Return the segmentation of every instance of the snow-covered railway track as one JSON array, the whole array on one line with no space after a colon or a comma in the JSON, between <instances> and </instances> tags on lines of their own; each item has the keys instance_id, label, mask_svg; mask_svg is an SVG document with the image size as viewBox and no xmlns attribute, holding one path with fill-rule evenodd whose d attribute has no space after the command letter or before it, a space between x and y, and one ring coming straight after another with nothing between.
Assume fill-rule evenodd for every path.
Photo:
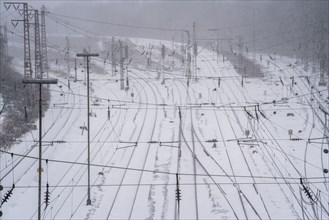
<instances>
[{"instance_id":1,"label":"snow-covered railway track","mask_svg":"<svg viewBox=\"0 0 329 220\"><path fill-rule=\"evenodd\" d=\"M55 125L56 121L58 121L61 116L61 115L65 109L67 112L68 110L69 109L61 108L59 113L57 115L54 121L50 127L46 129L42 137L44 138L51 130ZM6 172L8 173L2 175L1 180L2 182L6 176L10 174L12 170L12 166L7 166L6 164L2 170L1 168L1 173ZM24 159L24 157L17 157L17 158L13 160L13 168L15 169ZM21 154L23 154L27 156L29 155L38 144L39 143L35 143L26 151ZM60 88L61 92L64 92L62 88ZM4 160L6 160L5 158ZM9 171L6 171L7 170Z\"/></svg>"},{"instance_id":2,"label":"snow-covered railway track","mask_svg":"<svg viewBox=\"0 0 329 220\"><path fill-rule=\"evenodd\" d=\"M274 140L276 145L279 147L279 152L282 152L285 156L290 162L291 166L294 167L294 165L290 160L288 156L283 150L280 146L280 145L275 139L275 138L265 124L263 119L260 120L260 121L265 129L261 129L267 132L269 136L264 139L270 140ZM276 153L274 152L267 152L268 156L268 160L271 161L272 159L272 162L275 166L276 169L279 169L279 173L281 174L282 178L284 178L284 176L280 170L277 164L277 163L281 163L281 161L276 161L270 156ZM288 186L290 190L292 195L294 195L295 198L297 202L302 207L302 203L300 199L301 198L297 198L295 191L293 187L290 183L285 181ZM255 128L250 118L248 118L250 124L252 128L253 133L255 134L257 138L262 139L259 136L257 129ZM267 164L267 160L264 160L265 155L263 151L265 150L268 151L267 146L267 145L262 144L265 145L257 150L260 150L258 151L263 153L263 162ZM242 94L243 92L241 86L237 85L236 81L234 82L238 90L240 90ZM285 196L287 201L291 201L290 200L286 195L282 189L282 188L278 183L278 185ZM312 216L312 215L306 208L306 216ZM271 170L270 166L267 165L269 169L269 170L272 174L274 176ZM231 89L231 93L235 96L235 94L232 90L230 86L229 88ZM301 213L295 209L293 213ZM291 207L294 210L294 206L292 202ZM280 166L285 167L283 164ZM303 209L303 207L300 208Z\"/></svg>"},{"instance_id":3,"label":"snow-covered railway track","mask_svg":"<svg viewBox=\"0 0 329 220\"><path fill-rule=\"evenodd\" d=\"M241 120L246 116L240 112L236 112L234 108L225 107L225 104L221 96L216 90L215 94L218 98L220 102L223 106L223 112L227 119L227 123L231 129L231 134L235 140L238 140L239 138L235 128L233 125L232 121L235 121L240 130L244 130ZM259 195L260 201L264 209L267 218L271 218L269 214L268 209L264 202L262 195L258 193L257 187L253 172L249 163L247 159L244 151L240 145L238 144L237 148L239 148L233 152L236 158L240 153L241 160L246 164L246 168L239 167L239 172L243 171L245 173L249 174L253 182L252 186L255 191L255 193ZM247 205L243 202L244 200L239 193L240 202L243 209L244 214L244 218L249 219L246 209L248 204L251 207L256 217L261 218L257 210L247 197L244 197ZM208 71L210 74L216 73L215 69L210 61L206 62ZM225 140L221 128L216 110L214 108L214 112L217 123L219 129L221 134L222 140ZM234 170L228 150L226 154L229 161L231 171L235 177ZM240 105L239 101L236 96L231 87L228 87L230 91L226 94L231 94L235 97L235 101ZM212 85L209 85L207 80L207 84L209 88L216 87L215 82L212 82ZM243 192L238 183L236 183L237 187L238 192ZM253 191L252 189L248 190L245 189L245 191ZM230 101L228 95L226 95L227 99ZM227 150L226 143L224 142L226 150ZM233 117L229 116L233 113ZM231 180L234 185L234 182L231 178ZM241 95L245 97L244 94ZM231 119L235 118L235 120ZM236 182L236 178L235 181Z\"/></svg>"},{"instance_id":4,"label":"snow-covered railway track","mask_svg":"<svg viewBox=\"0 0 329 220\"><path fill-rule=\"evenodd\" d=\"M6 181L6 179L5 179L11 172L15 172L14 169L19 170L21 174L22 175L17 175L17 170L16 173L16 177L14 181L14 183L16 186L19 182L29 171L37 162L37 160L36 160L31 163L21 165L22 161L23 162L27 163L26 156L30 156L37 153L38 143L34 143L26 152L23 152L24 157L19 157L15 160L13 161L12 166L6 168L10 169L6 174L2 176L1 181ZM45 135L49 135L50 131L54 131L52 130L56 128L58 122L62 121L63 119L62 120L63 115L67 115L65 119L64 118L65 123L69 117L70 119L73 109L65 108L61 108L60 111L55 119L48 129L47 128L43 135L43 138L49 138ZM59 136L61 130L59 128L55 134L49 139L51 139L50 143L54 142ZM46 146L43 150L43 154L47 152L52 146ZM69 93L72 95L73 101L73 107L75 104L75 97L73 92ZM25 167L24 171L22 171L21 167ZM61 88L60 88L63 93L65 91ZM5 170L0 171L4 173Z\"/></svg>"},{"instance_id":5,"label":"snow-covered railway track","mask_svg":"<svg viewBox=\"0 0 329 220\"><path fill-rule=\"evenodd\" d=\"M81 193L80 197L76 198L77 200L81 200L76 207L71 207L71 213L68 214L64 212L62 214L63 207L67 208L67 204L72 196L73 192L72 188L76 187L79 185L84 185L83 181L87 171L86 172L85 166L80 166L77 170L75 164L71 164L66 170L65 172L57 183L52 189L52 194L56 193L58 195L55 201L51 205L51 214L49 210L46 216L49 215L52 219L56 219L57 217L61 218L64 216L71 219L76 211L80 207L86 196L86 193ZM96 131L93 135L91 142L92 146L91 151L91 163L95 162L99 153L101 152L104 146L108 146L107 142L113 133L115 133L115 129L119 123L121 118L122 110L120 110L119 115L115 118L114 125L112 124L112 130L106 133L108 127L111 122L108 120L104 120L104 123L101 125L95 129ZM80 161L81 159L86 153L87 148L85 146L82 151L78 154L73 163ZM100 176L98 174L94 181L92 182L91 187L95 186ZM115 97L119 100L118 96L110 90L105 92L110 92ZM62 183L64 186L59 187ZM102 139L103 135L106 138ZM102 90L105 89L101 86ZM98 148L95 146L99 146ZM72 180L74 180L72 184Z\"/></svg>"},{"instance_id":6,"label":"snow-covered railway track","mask_svg":"<svg viewBox=\"0 0 329 220\"><path fill-rule=\"evenodd\" d=\"M196 132L194 123L193 114L194 110L190 107L188 112L186 111L184 122L186 124L190 127L190 130L185 133L190 134L192 140L192 145L194 141L195 148L190 146L191 144L187 139L188 135L184 135L184 133L182 133L183 144L185 145L193 159L194 159L192 173L194 173L193 178L193 183L194 191L195 199L194 197L195 205L196 209L195 218L212 218L209 216L204 216L205 212L204 211L204 204L198 204L198 199L197 195L201 196L203 201L204 200L202 192L210 190L204 188L210 187L210 185L204 184L204 185L199 182L200 177L196 176L200 173L196 173L196 169L193 167L200 166L203 173L205 173L203 182L209 180L211 185L212 183L218 191L220 195L224 198L225 202L228 206L226 209L222 208L217 211L222 212L227 216L227 209L231 210L233 214L231 217L239 219L237 213L232 204L229 200L226 194L223 189L216 181L208 169L209 162L209 158L214 162L216 167L217 165L225 175L229 176L221 166L214 159L211 155L207 154L208 152ZM185 82L179 80L181 86L176 88L183 88L184 92L188 91ZM186 99L188 103L192 103L190 94L192 90L187 94ZM216 199L212 195L208 198L213 205ZM184 182L184 174L180 177ZM224 203L220 203L219 206L223 207ZM188 125L188 121L190 121L190 125ZM180 217L185 218L185 215ZM189 113L190 117L187 117ZM216 218L216 216L211 216ZM184 164L180 165L183 166ZM196 138L196 140L193 139Z\"/></svg>"},{"instance_id":7,"label":"snow-covered railway track","mask_svg":"<svg viewBox=\"0 0 329 220\"><path fill-rule=\"evenodd\" d=\"M124 156L129 158L124 161L119 162L125 165L122 166L127 168L120 175L117 189L116 190L109 209L105 218L105 219L109 219L116 218L114 213L116 208L116 205L120 204L119 199L119 194L126 193L122 188L122 184L126 181L126 179L130 178L135 175L133 174L128 169L131 165L136 159L135 159L140 152L136 152L136 149L141 147L139 142L142 136L146 123L145 125L148 115L148 111L149 95L145 88L150 86L147 83L143 84L138 81L140 80L133 80L141 87L141 91L143 91L146 105L142 109L140 104L139 107L138 112L144 110L144 112L139 132L134 142L136 143L135 145L130 147L133 148L129 156ZM125 202L124 207L129 210L126 217L129 218L131 217L134 205L135 198L138 192L139 183L142 176L142 172L137 178L137 182L133 180L128 180L132 182L137 185L133 187L129 187L129 191L131 191L135 196L129 195L129 198L133 198L133 201L129 201L129 205ZM156 123L156 117L155 117L152 130L154 131ZM124 152L129 152L129 147L123 149ZM139 159L141 162L146 161L146 157L144 160ZM156 97L153 90L153 96ZM134 138L131 135L130 139ZM134 168L140 168L136 167L134 164ZM147 156L148 150L145 155ZM132 178L136 180L136 177ZM140 98L142 97L140 93ZM142 102L142 99L139 100ZM136 188L138 189L131 189Z\"/></svg>"},{"instance_id":8,"label":"snow-covered railway track","mask_svg":"<svg viewBox=\"0 0 329 220\"><path fill-rule=\"evenodd\" d=\"M242 117L244 117L248 120L249 124L252 129L253 134L260 140L263 139L258 135L259 131L259 129L255 127L254 123L251 121L253 120L248 117L248 115L246 115ZM235 84L236 89L239 91L244 98L246 103L247 101L248 103L247 96L248 96L240 85L239 83L238 85L236 80L234 80L233 84ZM243 103L241 103L237 97L235 92L236 90L233 91L232 87L228 87L229 92L234 98L236 103L242 107ZM261 201L262 202L268 216L270 215L266 206L264 202L264 200L261 194L259 194ZM279 189L280 188L287 200L291 202L290 200L284 192L280 184L278 184ZM273 140L275 139L273 135L272 134L266 138L268 139L266 140ZM272 167L267 165L268 171L272 173L273 177L275 176L272 172ZM291 206L294 213L298 213L296 209L294 207L293 203L291 203ZM277 161L273 161L273 163L278 170L279 168L278 164L276 166ZM290 184L289 185L289 189L290 189L293 194L294 190ZM262 143L259 143L263 145L264 145L264 149L267 151L266 145ZM263 152L263 148L259 148L258 152ZM236 112L234 116L238 122L239 118L236 116ZM267 164L267 161L264 160L264 157L262 157L264 163ZM270 158L272 159L269 152L267 152ZM295 197L298 203L299 200L295 195ZM235 111L232 107L230 111ZM284 179L284 174L280 176ZM238 126L241 126L241 123L238 123ZM253 98L249 97L248 97L251 101L252 99ZM254 179L254 184L257 185L255 181ZM239 128L243 130L242 126ZM219 96L220 100L222 98L217 94ZM253 160L252 156L250 160ZM278 171L282 174L282 171ZM258 194L257 190L256 193ZM230 120L229 117L228 120ZM263 126L265 126L264 123ZM261 120L263 119L258 119Z\"/></svg>"}]
</instances>

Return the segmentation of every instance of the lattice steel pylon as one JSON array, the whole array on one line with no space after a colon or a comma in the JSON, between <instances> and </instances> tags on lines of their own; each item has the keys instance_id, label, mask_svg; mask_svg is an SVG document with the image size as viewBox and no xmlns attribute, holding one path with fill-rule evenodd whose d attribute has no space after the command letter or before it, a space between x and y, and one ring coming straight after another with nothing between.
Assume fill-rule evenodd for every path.
<instances>
[{"instance_id":1,"label":"lattice steel pylon","mask_svg":"<svg viewBox=\"0 0 329 220\"><path fill-rule=\"evenodd\" d=\"M41 51L40 34L40 27L39 18L39 14L38 10L34 10L34 15L35 23L34 21L35 35L35 78L37 79L41 79L43 78L42 61Z\"/></svg>"},{"instance_id":2,"label":"lattice steel pylon","mask_svg":"<svg viewBox=\"0 0 329 220\"><path fill-rule=\"evenodd\" d=\"M194 74L195 80L197 80L197 61L198 49L196 37L196 24L197 23L193 22L193 36L192 34L193 40L193 50L194 64L193 62Z\"/></svg>"},{"instance_id":3,"label":"lattice steel pylon","mask_svg":"<svg viewBox=\"0 0 329 220\"><path fill-rule=\"evenodd\" d=\"M29 17L30 13L28 9L28 5L27 3L15 2L4 2L4 6L8 11L11 6L23 16L23 20L12 20L12 23L14 27L16 27L18 23L22 21L23 22L24 36L23 34L24 40L24 78L32 78L32 69L31 60L30 43L29 26L30 28ZM23 5L22 13L18 10L21 5Z\"/></svg>"},{"instance_id":4,"label":"lattice steel pylon","mask_svg":"<svg viewBox=\"0 0 329 220\"><path fill-rule=\"evenodd\" d=\"M119 40L120 56L120 90L123 90L124 88L124 76L123 72L124 70L123 63L124 59L123 54L123 46L121 40Z\"/></svg>"},{"instance_id":5,"label":"lattice steel pylon","mask_svg":"<svg viewBox=\"0 0 329 220\"><path fill-rule=\"evenodd\" d=\"M5 57L8 57L8 35L7 26L5 23L4 30L3 38L4 42L4 53Z\"/></svg>"},{"instance_id":6,"label":"lattice steel pylon","mask_svg":"<svg viewBox=\"0 0 329 220\"><path fill-rule=\"evenodd\" d=\"M67 76L69 80L70 74L70 41L68 36L65 36L66 44L65 60L67 65Z\"/></svg>"},{"instance_id":7,"label":"lattice steel pylon","mask_svg":"<svg viewBox=\"0 0 329 220\"><path fill-rule=\"evenodd\" d=\"M113 36L112 38L111 50L112 66L112 76L115 76L116 74L116 53L115 49L116 51L116 46L115 39Z\"/></svg>"},{"instance_id":8,"label":"lattice steel pylon","mask_svg":"<svg viewBox=\"0 0 329 220\"><path fill-rule=\"evenodd\" d=\"M23 3L23 16L24 34L24 77L27 78L32 78L32 71L30 45L29 25L29 16L28 5L27 3Z\"/></svg>"},{"instance_id":9,"label":"lattice steel pylon","mask_svg":"<svg viewBox=\"0 0 329 220\"><path fill-rule=\"evenodd\" d=\"M48 63L47 48L46 31L46 27L45 16L46 10L45 6L42 6L41 11L41 26L40 24L41 30L41 54L42 60L41 65L41 70L46 74L46 78L50 78L49 77L48 69L49 71Z\"/></svg>"}]
</instances>

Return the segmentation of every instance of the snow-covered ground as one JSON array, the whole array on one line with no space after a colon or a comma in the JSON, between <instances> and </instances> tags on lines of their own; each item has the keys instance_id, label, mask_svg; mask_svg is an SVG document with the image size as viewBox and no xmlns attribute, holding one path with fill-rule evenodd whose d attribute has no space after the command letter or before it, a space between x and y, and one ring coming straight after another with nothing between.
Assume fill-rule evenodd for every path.
<instances>
[{"instance_id":1,"label":"snow-covered ground","mask_svg":"<svg viewBox=\"0 0 329 220\"><path fill-rule=\"evenodd\" d=\"M275 61L263 55L263 61L257 60L264 68L265 78L243 78L237 73L228 61L216 60L216 54L206 49L200 50L198 61L198 81L192 80L188 87L183 71L167 72L165 84L156 79L156 72L152 71L132 69L129 76L130 90L120 90L119 77L94 73L90 75L91 81L91 195L92 205L87 206L87 130L83 129L87 125L86 90L82 69L78 69L78 82L69 81L62 75L49 74L59 80L59 84L51 86L51 104L43 119L43 195L49 185L50 198L48 207L43 202L42 213L43 219L328 219L329 202L328 175L323 170L329 168L329 157L323 150L328 148L328 125L323 110L328 111L328 88L318 86L319 74L304 71L301 65L294 65L295 60L285 57L276 57ZM11 152L1 153L1 182L4 187L2 199L15 183L10 199L2 205L3 219L37 219L38 162L38 129L21 138L21 142L12 147ZM131 39L139 47L151 44L161 45L160 41ZM102 62L92 61L93 65L103 68ZM176 198L177 187L180 191L180 202Z\"/></svg>"}]
</instances>

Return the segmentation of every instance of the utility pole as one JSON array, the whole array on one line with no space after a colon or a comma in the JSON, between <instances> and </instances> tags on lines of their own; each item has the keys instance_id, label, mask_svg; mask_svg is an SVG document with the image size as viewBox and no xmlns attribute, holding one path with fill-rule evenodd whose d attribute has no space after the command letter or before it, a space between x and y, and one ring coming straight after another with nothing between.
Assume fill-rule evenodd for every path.
<instances>
[{"instance_id":1,"label":"utility pole","mask_svg":"<svg viewBox=\"0 0 329 220\"><path fill-rule=\"evenodd\" d=\"M43 78L42 61L41 53L40 34L40 29L39 18L39 14L38 10L34 10L34 16L35 22L34 20L35 34L35 72L35 78L37 79L41 79Z\"/></svg>"},{"instance_id":2,"label":"utility pole","mask_svg":"<svg viewBox=\"0 0 329 220\"><path fill-rule=\"evenodd\" d=\"M41 220L41 205L42 207L41 201L42 191L41 187L42 179L42 174L43 170L42 165L42 85L45 84L57 84L59 80L55 79L24 79L21 81L25 84L38 84L39 86L39 160L38 173L39 177L38 184L38 220Z\"/></svg>"},{"instance_id":3,"label":"utility pole","mask_svg":"<svg viewBox=\"0 0 329 220\"><path fill-rule=\"evenodd\" d=\"M87 138L88 144L87 149L88 147L88 157L87 161L88 165L88 181L87 198L87 205L91 205L90 190L90 129L90 106L89 101L90 103L89 90L89 58L92 57L98 57L99 55L100 54L92 53L79 53L75 56L79 57L83 57L86 58L87 62L87 129L88 133Z\"/></svg>"},{"instance_id":4,"label":"utility pole","mask_svg":"<svg viewBox=\"0 0 329 220\"><path fill-rule=\"evenodd\" d=\"M123 67L124 69L123 64L124 60L123 53L123 48L121 40L119 42L120 58L120 90L124 90L124 75L123 70L124 72Z\"/></svg>"},{"instance_id":5,"label":"utility pole","mask_svg":"<svg viewBox=\"0 0 329 220\"><path fill-rule=\"evenodd\" d=\"M190 32L188 30L184 30L185 33L186 31L187 36L186 57L186 70L187 82L187 86L189 86L189 84L191 77L191 56L190 47L191 49L190 42Z\"/></svg>"},{"instance_id":6,"label":"utility pole","mask_svg":"<svg viewBox=\"0 0 329 220\"><path fill-rule=\"evenodd\" d=\"M8 37L7 24L5 24L4 29L3 39L4 41L4 53L5 57L8 57Z\"/></svg>"},{"instance_id":7,"label":"utility pole","mask_svg":"<svg viewBox=\"0 0 329 220\"><path fill-rule=\"evenodd\" d=\"M164 85L165 84L164 69L164 64L165 54L166 50L165 52L166 49L164 45L162 44L161 50L162 60L162 80L161 84Z\"/></svg>"},{"instance_id":8,"label":"utility pole","mask_svg":"<svg viewBox=\"0 0 329 220\"><path fill-rule=\"evenodd\" d=\"M185 44L184 36L184 32L182 32L181 35L182 40L181 43L181 65L184 66L185 64L186 54L185 56L186 50L186 48L184 44Z\"/></svg>"},{"instance_id":9,"label":"utility pole","mask_svg":"<svg viewBox=\"0 0 329 220\"><path fill-rule=\"evenodd\" d=\"M182 116L180 107L178 107L179 111L179 127L178 142L178 154L179 160L180 162L181 154L181 147L182 131Z\"/></svg>"},{"instance_id":10,"label":"utility pole","mask_svg":"<svg viewBox=\"0 0 329 220\"><path fill-rule=\"evenodd\" d=\"M197 184L196 173L196 160L195 147L194 132L194 128L192 120L192 114L191 117L191 128L190 128L192 140L192 148L193 166L193 170L194 176L193 174L194 180L194 187L195 201L195 205L194 209L196 213L196 219L199 220L198 203L198 196L197 187L196 182Z\"/></svg>"},{"instance_id":11,"label":"utility pole","mask_svg":"<svg viewBox=\"0 0 329 220\"><path fill-rule=\"evenodd\" d=\"M239 51L239 68L242 68L242 52L244 44L243 41L242 37L240 34L239 39L237 44Z\"/></svg>"},{"instance_id":12,"label":"utility pole","mask_svg":"<svg viewBox=\"0 0 329 220\"><path fill-rule=\"evenodd\" d=\"M18 23L22 21L23 22L24 32L24 78L29 79L27 78L32 78L31 56L30 48L30 44L29 25L30 25L29 20L29 16L31 12L31 11L28 10L28 5L27 3L15 2L4 2L4 6L7 10L12 6L14 7L17 12L19 8L22 4L23 6L23 20L12 20L12 23L14 27L16 27Z\"/></svg>"},{"instance_id":13,"label":"utility pole","mask_svg":"<svg viewBox=\"0 0 329 220\"><path fill-rule=\"evenodd\" d=\"M187 64L188 62L187 71L187 85L188 87L191 79L191 71L192 73L191 69L191 65L192 59L190 51L189 51L187 55Z\"/></svg>"},{"instance_id":14,"label":"utility pole","mask_svg":"<svg viewBox=\"0 0 329 220\"><path fill-rule=\"evenodd\" d=\"M129 83L128 74L128 70L129 60L128 62L129 56L129 48L127 44L125 46L125 55L126 71L126 85L125 89L126 91L129 90Z\"/></svg>"},{"instance_id":15,"label":"utility pole","mask_svg":"<svg viewBox=\"0 0 329 220\"><path fill-rule=\"evenodd\" d=\"M214 28L216 29L209 29L209 31L216 31L216 48L217 60L217 64L219 61L219 28Z\"/></svg>"},{"instance_id":16,"label":"utility pole","mask_svg":"<svg viewBox=\"0 0 329 220\"><path fill-rule=\"evenodd\" d=\"M175 40L173 36L172 41L172 51L173 51L171 56L172 58L172 71L174 71L175 63L174 57L175 51L174 44L174 40Z\"/></svg>"},{"instance_id":17,"label":"utility pole","mask_svg":"<svg viewBox=\"0 0 329 220\"><path fill-rule=\"evenodd\" d=\"M76 57L75 59L75 69L74 67L75 73L75 83L77 80L77 68Z\"/></svg>"},{"instance_id":18,"label":"utility pole","mask_svg":"<svg viewBox=\"0 0 329 220\"><path fill-rule=\"evenodd\" d=\"M111 51L112 67L112 76L115 76L116 74L116 48L115 39L113 36L112 38Z\"/></svg>"},{"instance_id":19,"label":"utility pole","mask_svg":"<svg viewBox=\"0 0 329 220\"><path fill-rule=\"evenodd\" d=\"M83 70L84 74L84 84L86 84L87 78L86 68L87 62L87 57L84 57L83 60L83 64L84 72ZM88 53L88 50L85 48L83 48L83 53Z\"/></svg>"},{"instance_id":20,"label":"utility pole","mask_svg":"<svg viewBox=\"0 0 329 220\"><path fill-rule=\"evenodd\" d=\"M42 63L41 61L42 67L42 72L43 70L46 74L46 78L49 78L49 69L48 64L47 47L46 32L46 28L45 17L46 9L44 5L43 5L41 9L41 49Z\"/></svg>"},{"instance_id":21,"label":"utility pole","mask_svg":"<svg viewBox=\"0 0 329 220\"><path fill-rule=\"evenodd\" d=\"M65 37L66 43L66 55L67 71L67 75L69 81L70 73L70 59L69 61L70 55L70 42L68 36Z\"/></svg>"},{"instance_id":22,"label":"utility pole","mask_svg":"<svg viewBox=\"0 0 329 220\"><path fill-rule=\"evenodd\" d=\"M193 23L193 47L194 63L194 75L196 82L197 80L197 59L198 51L197 47L196 34L196 25L194 21Z\"/></svg>"},{"instance_id":23,"label":"utility pole","mask_svg":"<svg viewBox=\"0 0 329 220\"><path fill-rule=\"evenodd\" d=\"M152 53L153 45L149 44L149 54L148 52L149 57L147 59L147 67L150 68L151 68L152 64Z\"/></svg>"},{"instance_id":24,"label":"utility pole","mask_svg":"<svg viewBox=\"0 0 329 220\"><path fill-rule=\"evenodd\" d=\"M181 152L181 147L182 129L182 119L181 110L179 106L178 107L179 121L178 146L178 158L177 165L176 182L176 204L178 205L175 205L175 219L180 219L180 205L181 195L181 191L179 187L179 176L180 170Z\"/></svg>"},{"instance_id":25,"label":"utility pole","mask_svg":"<svg viewBox=\"0 0 329 220\"><path fill-rule=\"evenodd\" d=\"M217 59L217 63L219 63L219 30L217 27L216 32L216 51Z\"/></svg>"}]
</instances>

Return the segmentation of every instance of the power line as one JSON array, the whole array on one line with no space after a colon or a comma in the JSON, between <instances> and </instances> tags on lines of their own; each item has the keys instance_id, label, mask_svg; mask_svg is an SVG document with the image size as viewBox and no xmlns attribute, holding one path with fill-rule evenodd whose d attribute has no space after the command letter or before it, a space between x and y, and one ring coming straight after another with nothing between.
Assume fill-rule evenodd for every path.
<instances>
[{"instance_id":1,"label":"power line","mask_svg":"<svg viewBox=\"0 0 329 220\"><path fill-rule=\"evenodd\" d=\"M290 184L293 185L300 185L300 183L298 182L289 182L285 181L287 182L233 182L218 182L202 183L198 183L180 182L179 185L187 186L200 185L231 185L235 184L240 185L254 185L252 184L261 185L277 185L275 184L284 185ZM138 184L132 183L126 183L121 184L93 184L92 187L116 187L121 186L125 187L146 186L176 186L176 183L142 183ZM50 188L84 188L88 185L80 184L76 184L78 185L49 185ZM39 186L31 185L15 185L15 188L27 189L31 189L36 188ZM308 181L308 183L313 184L322 184L327 183L324 181L328 178L323 178L324 180L322 181ZM3 186L4 189L9 188L11 188L11 186ZM42 188L46 188L48 186L41 186Z\"/></svg>"},{"instance_id":2,"label":"power line","mask_svg":"<svg viewBox=\"0 0 329 220\"><path fill-rule=\"evenodd\" d=\"M92 32L88 30L84 29L80 27L75 26L75 28L71 23L70 26L67 22L58 20L59 19L55 19L47 15L47 19L48 18L52 21L65 27L73 31L74 32L76 32L86 36L87 38L92 39L101 39L100 34L103 35L105 34L103 33L98 33ZM88 35L89 34L93 35L96 37L92 37ZM87 34L85 34L86 32Z\"/></svg>"},{"instance_id":3,"label":"power line","mask_svg":"<svg viewBox=\"0 0 329 220\"><path fill-rule=\"evenodd\" d=\"M246 141L251 144L255 143L256 146L256 143L260 141L258 139L252 140L254 139L245 139L241 138L241 140L239 139L227 139L223 140L219 139L209 140L202 140L204 141L199 140L198 142L205 143L223 142L227 142L240 141L240 145L241 144L245 143L242 141ZM49 144L55 144L76 143L85 143L88 141L79 140L75 140L69 139L71 140L67 140L51 141L45 140L42 142L48 145ZM161 144L175 143L178 141L141 141L135 142L131 141L134 143L143 144L150 144L148 143L155 144ZM282 141L297 141L297 140L286 138L278 138L274 139L268 138L263 138L260 140L265 141L271 141L275 140ZM126 141L114 140L112 140L107 141L101 141L103 143L119 143L124 144L125 142ZM19 140L15 140L21 143L37 143L37 141L35 140L23 140L25 141ZM300 138L302 139L298 139L298 141L303 141L301 140L307 141L311 141L311 142L315 139L311 138L307 139L308 138L304 139ZM100 141L90 141L90 143L99 143ZM184 142L190 143L193 141L189 140L185 140ZM326 139L327 137L323 136L325 137L319 138L316 139ZM13 140L11 139L1 139L4 140Z\"/></svg>"},{"instance_id":4,"label":"power line","mask_svg":"<svg viewBox=\"0 0 329 220\"><path fill-rule=\"evenodd\" d=\"M163 28L147 26L132 25L115 23L111 22L107 22L94 20L78 17L71 16L67 15L59 14L51 12L48 12L48 13L56 16L70 18L72 19L84 21L93 23L110 25L114 26L130 28L138 29L151 30L161 31L180 32L184 30L185 29L183 29Z\"/></svg>"},{"instance_id":5,"label":"power line","mask_svg":"<svg viewBox=\"0 0 329 220\"><path fill-rule=\"evenodd\" d=\"M103 101L107 101L121 103L133 104L146 105L164 107L171 107L176 108L180 107L185 108L202 107L223 108L231 107L234 108L241 108L259 106L277 104L275 105L285 104L289 104L287 103L283 103L282 100L274 100L270 102L256 103L249 103L246 105L237 105L235 106L230 103L225 104L221 105L213 105L213 104L209 102L203 103L179 104L168 104L164 103L160 104L155 103L139 102L120 100L110 99L98 97L96 98ZM315 94L318 94L322 92L325 92L329 89L324 89L315 92L305 93L307 94L298 95L286 99L287 101L289 100L307 96ZM57 92L64 94L71 94L82 97L87 97L84 95L75 93L71 93L62 91L60 91L49 89L50 91Z\"/></svg>"},{"instance_id":6,"label":"power line","mask_svg":"<svg viewBox=\"0 0 329 220\"><path fill-rule=\"evenodd\" d=\"M91 163L90 166L95 167L107 168L123 170L127 170L141 172L155 173L162 174L172 175L176 175L176 171L175 173L156 170L146 169L141 169L129 167L124 167L107 165ZM89 164L81 162L76 162L64 160L47 159L43 158L42 160L50 162L66 164L70 164L87 166ZM278 179L291 180L298 180L302 177L290 177L260 176L253 176L253 178L258 179L273 179L280 180ZM0 150L0 152L7 154L25 158L38 160L38 157L31 156L14 153L3 150ZM252 178L251 176L243 175L237 175L211 174L210 176L215 177L227 177L246 178ZM192 173L181 173L178 175L185 176L194 176L194 175L203 177L205 176L209 176L209 175L210 174ZM322 177L305 177L305 179L310 180L320 180L329 178L329 177L325 177L321 176Z\"/></svg>"}]
</instances>

